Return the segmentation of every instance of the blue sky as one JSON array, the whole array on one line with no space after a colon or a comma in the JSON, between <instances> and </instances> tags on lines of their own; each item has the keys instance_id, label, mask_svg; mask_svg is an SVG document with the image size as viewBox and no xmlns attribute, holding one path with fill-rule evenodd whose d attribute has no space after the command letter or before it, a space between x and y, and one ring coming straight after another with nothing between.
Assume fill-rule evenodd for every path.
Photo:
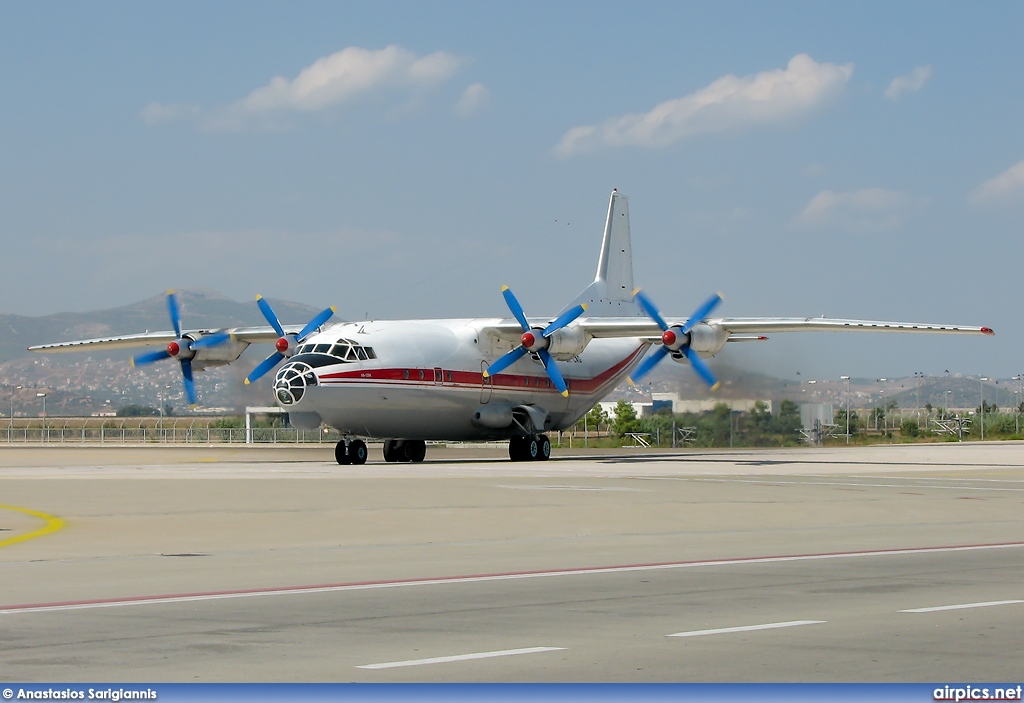
<instances>
[{"instance_id":1,"label":"blue sky","mask_svg":"<svg viewBox=\"0 0 1024 703\"><path fill-rule=\"evenodd\" d=\"M883 376L952 372L1008 376L1024 371L1018 305L1024 210L1024 6L1020 3L794 3L568 2L0 3L0 236L5 254L0 311L32 315L120 306L172 288L208 287L242 301L258 294L337 307L347 319L506 315L499 285L511 285L531 315L554 314L592 279L610 189L630 196L636 279L668 314L685 315L713 290L725 293L720 315L806 315L990 325L995 339L854 335L780 335L755 350L727 348L729 358L777 374Z\"/></svg>"}]
</instances>

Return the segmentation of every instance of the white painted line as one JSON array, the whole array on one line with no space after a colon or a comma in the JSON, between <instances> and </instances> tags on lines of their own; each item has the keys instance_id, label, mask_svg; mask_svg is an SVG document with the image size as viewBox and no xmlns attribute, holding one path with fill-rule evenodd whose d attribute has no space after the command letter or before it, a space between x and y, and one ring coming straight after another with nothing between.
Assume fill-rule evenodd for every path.
<instances>
[{"instance_id":1,"label":"white painted line","mask_svg":"<svg viewBox=\"0 0 1024 703\"><path fill-rule=\"evenodd\" d=\"M89 600L0 606L0 615L122 607L159 604L171 604L231 599L417 587L490 582L511 580L565 577L681 569L692 569L825 560L948 553L985 550L1017 549L1024 548L1024 542L910 548L812 554L728 558L712 560L671 562L600 567L584 567L560 570L515 572L388 581L298 586L260 589Z\"/></svg>"},{"instance_id":2,"label":"white painted line","mask_svg":"<svg viewBox=\"0 0 1024 703\"><path fill-rule=\"evenodd\" d=\"M943 611L984 607L1024 603L1024 600L1004 600L998 601L984 602L961 604L913 609L900 610L901 613L923 613Z\"/></svg>"},{"instance_id":3,"label":"white painted line","mask_svg":"<svg viewBox=\"0 0 1024 703\"><path fill-rule=\"evenodd\" d=\"M827 621L807 620L800 620L798 621L791 621L756 625L691 631L683 632L667 635L669 637L690 637L753 631L775 629L825 623Z\"/></svg>"},{"instance_id":4,"label":"white painted line","mask_svg":"<svg viewBox=\"0 0 1024 703\"><path fill-rule=\"evenodd\" d=\"M355 666L355 668L368 669L383 669L443 663L527 654L563 650L567 648L555 647L535 647L485 652L439 657L372 664Z\"/></svg>"}]
</instances>

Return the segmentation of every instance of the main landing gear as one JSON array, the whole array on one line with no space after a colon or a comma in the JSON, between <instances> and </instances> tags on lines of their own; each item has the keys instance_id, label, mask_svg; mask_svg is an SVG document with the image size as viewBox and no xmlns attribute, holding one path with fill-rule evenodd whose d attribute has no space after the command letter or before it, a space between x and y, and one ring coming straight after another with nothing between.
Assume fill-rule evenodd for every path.
<instances>
[{"instance_id":1,"label":"main landing gear","mask_svg":"<svg viewBox=\"0 0 1024 703\"><path fill-rule=\"evenodd\" d=\"M426 445L424 440L397 440L391 439L385 441L383 451L385 462L414 462L418 463L424 461L426 453Z\"/></svg>"},{"instance_id":2,"label":"main landing gear","mask_svg":"<svg viewBox=\"0 0 1024 703\"><path fill-rule=\"evenodd\" d=\"M335 448L335 457L338 464L343 465L347 465L351 464L360 465L365 464L368 454L368 450L366 444L361 440L356 439L350 441L342 440L338 442Z\"/></svg>"},{"instance_id":3,"label":"main landing gear","mask_svg":"<svg viewBox=\"0 0 1024 703\"><path fill-rule=\"evenodd\" d=\"M509 456L512 461L545 461L550 457L551 445L549 438L545 435L534 435L527 437L518 436L511 438L509 445Z\"/></svg>"}]
</instances>

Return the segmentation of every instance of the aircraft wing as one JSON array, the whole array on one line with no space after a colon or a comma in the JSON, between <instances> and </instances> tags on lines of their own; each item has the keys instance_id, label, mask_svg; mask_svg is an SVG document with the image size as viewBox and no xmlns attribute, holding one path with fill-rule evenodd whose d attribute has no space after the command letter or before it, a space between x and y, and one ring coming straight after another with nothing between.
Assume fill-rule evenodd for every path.
<instances>
[{"instance_id":1,"label":"aircraft wing","mask_svg":"<svg viewBox=\"0 0 1024 703\"><path fill-rule=\"evenodd\" d=\"M157 331L54 343L30 346L29 351L48 353L78 351L88 348L106 349L119 348L134 348L150 346L163 346L178 339L178 335L173 331ZM195 339L222 332L230 334L235 341L245 343L275 342L278 338L277 332L270 326L227 328L212 330L183 330L183 336ZM288 335L298 334L302 329L302 325L284 325L283 329Z\"/></svg>"},{"instance_id":2,"label":"aircraft wing","mask_svg":"<svg viewBox=\"0 0 1024 703\"><path fill-rule=\"evenodd\" d=\"M762 338L767 334L779 332L799 332L818 331L841 332L884 332L974 334L991 335L995 333L990 327L946 324L922 323L826 318L770 317L746 317L742 318L709 318L703 324L726 333L731 341L748 341ZM634 337L652 341L661 340L662 329L652 320L639 317L581 317L570 326L582 328L592 338ZM524 333L516 320L503 320L496 324L488 325L487 329L510 341L518 338ZM667 317L665 321L671 326L682 325L686 319ZM531 326L543 328L548 324L549 320L529 320Z\"/></svg>"}]
</instances>

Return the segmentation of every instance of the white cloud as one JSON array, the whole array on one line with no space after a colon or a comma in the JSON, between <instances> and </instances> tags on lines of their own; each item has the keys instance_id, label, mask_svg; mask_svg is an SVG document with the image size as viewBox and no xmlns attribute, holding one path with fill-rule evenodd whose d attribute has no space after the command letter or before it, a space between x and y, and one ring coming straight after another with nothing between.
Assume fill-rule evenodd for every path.
<instances>
[{"instance_id":1,"label":"white cloud","mask_svg":"<svg viewBox=\"0 0 1024 703\"><path fill-rule=\"evenodd\" d=\"M466 117L473 115L488 106L490 98L490 94L487 88L481 83L474 83L466 88L455 107L455 111L459 116Z\"/></svg>"},{"instance_id":2,"label":"white cloud","mask_svg":"<svg viewBox=\"0 0 1024 703\"><path fill-rule=\"evenodd\" d=\"M701 133L719 132L761 124L781 123L799 117L840 94L853 72L853 64L841 65L817 62L805 54L799 54L791 59L785 69L776 69L745 77L728 75L691 94L661 103L646 113L635 113L609 119L598 125L574 127L565 134L556 148L557 153L564 155L601 148L629 145L651 147L664 146Z\"/></svg>"},{"instance_id":3,"label":"white cloud","mask_svg":"<svg viewBox=\"0 0 1024 703\"><path fill-rule=\"evenodd\" d=\"M983 183L974 189L970 196L970 200L975 204L981 205L994 202L1011 200L1024 196L1024 161L1021 161L997 176Z\"/></svg>"},{"instance_id":4,"label":"white cloud","mask_svg":"<svg viewBox=\"0 0 1024 703\"><path fill-rule=\"evenodd\" d=\"M279 124L283 115L314 112L341 105L353 103L372 95L390 92L418 92L434 87L451 79L466 62L463 58L441 51L421 57L403 48L393 45L379 50L350 47L319 59L304 69L292 80L279 76L239 101L224 106L205 108L196 105L151 103L142 110L142 117L149 124L178 120L194 120L206 129L222 130Z\"/></svg>"},{"instance_id":5,"label":"white cloud","mask_svg":"<svg viewBox=\"0 0 1024 703\"><path fill-rule=\"evenodd\" d=\"M927 199L881 188L868 188L844 193L827 190L818 193L795 219L794 224L802 227L819 229L824 228L839 229L852 232L873 232L893 229L901 225L908 214L926 203Z\"/></svg>"},{"instance_id":6,"label":"white cloud","mask_svg":"<svg viewBox=\"0 0 1024 703\"><path fill-rule=\"evenodd\" d=\"M885 97L891 100L897 100L903 93L910 92L916 92L922 89L925 83L932 76L932 70L931 66L920 66L912 70L910 74L904 76L900 76L893 79L884 93Z\"/></svg>"}]
</instances>

